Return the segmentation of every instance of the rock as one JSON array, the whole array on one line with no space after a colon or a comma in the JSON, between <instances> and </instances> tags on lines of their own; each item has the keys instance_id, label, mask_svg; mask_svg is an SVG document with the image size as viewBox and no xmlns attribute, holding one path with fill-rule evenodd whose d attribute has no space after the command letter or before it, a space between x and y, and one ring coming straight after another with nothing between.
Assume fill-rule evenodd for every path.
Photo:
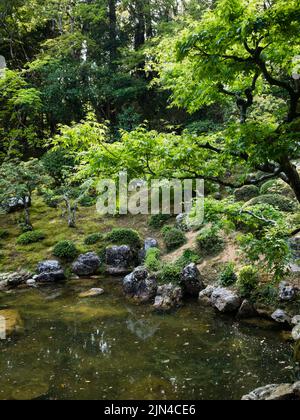
<instances>
[{"instance_id":1,"label":"rock","mask_svg":"<svg viewBox=\"0 0 300 420\"><path fill-rule=\"evenodd\" d=\"M244 300L238 312L237 317L238 319L242 319L253 318L258 316L258 313L254 306L250 301L246 300Z\"/></svg>"},{"instance_id":2,"label":"rock","mask_svg":"<svg viewBox=\"0 0 300 420\"><path fill-rule=\"evenodd\" d=\"M83 292L79 294L79 298L87 298L96 297L102 295L104 292L104 290L100 288L93 288L88 291L84 292Z\"/></svg>"},{"instance_id":3,"label":"rock","mask_svg":"<svg viewBox=\"0 0 300 420\"><path fill-rule=\"evenodd\" d=\"M296 326L296 325L300 324L300 315L297 315L293 317L291 323Z\"/></svg>"},{"instance_id":4,"label":"rock","mask_svg":"<svg viewBox=\"0 0 300 420\"><path fill-rule=\"evenodd\" d=\"M212 293L217 289L215 288L217 287L209 285L211 286L208 286L203 290L199 293L199 298L198 298L200 303L207 305L211 305L211 297Z\"/></svg>"},{"instance_id":5,"label":"rock","mask_svg":"<svg viewBox=\"0 0 300 420\"><path fill-rule=\"evenodd\" d=\"M190 264L184 268L181 274L181 279L180 284L182 288L184 296L196 297L199 296L200 291L204 289L205 288L202 277L195 263Z\"/></svg>"},{"instance_id":6,"label":"rock","mask_svg":"<svg viewBox=\"0 0 300 420\"><path fill-rule=\"evenodd\" d=\"M213 306L221 312L224 313L229 313L237 311L240 307L242 302L239 296L234 292L228 289L222 288L218 288L212 293L211 298L211 302Z\"/></svg>"},{"instance_id":7,"label":"rock","mask_svg":"<svg viewBox=\"0 0 300 420\"><path fill-rule=\"evenodd\" d=\"M296 341L300 340L300 324L299 324L295 326L292 331L292 338Z\"/></svg>"},{"instance_id":8,"label":"rock","mask_svg":"<svg viewBox=\"0 0 300 420\"><path fill-rule=\"evenodd\" d=\"M39 274L43 273L47 273L56 272L62 270L62 267L58 260L47 260L39 263L37 267L37 271Z\"/></svg>"},{"instance_id":9,"label":"rock","mask_svg":"<svg viewBox=\"0 0 300 420\"><path fill-rule=\"evenodd\" d=\"M4 203L0 205L1 208L4 209L5 212L10 213L11 213L24 209L24 204L22 200L16 197L10 199ZM28 206L32 205L31 204L29 196L28 198L27 196L26 201Z\"/></svg>"},{"instance_id":10,"label":"rock","mask_svg":"<svg viewBox=\"0 0 300 420\"><path fill-rule=\"evenodd\" d=\"M33 279L28 279L26 283L28 287L37 287L37 284L35 280Z\"/></svg>"},{"instance_id":11,"label":"rock","mask_svg":"<svg viewBox=\"0 0 300 420\"><path fill-rule=\"evenodd\" d=\"M284 324L286 323L290 324L291 323L291 319L289 315L284 311L280 309L277 309L271 316L271 318L278 323Z\"/></svg>"},{"instance_id":12,"label":"rock","mask_svg":"<svg viewBox=\"0 0 300 420\"><path fill-rule=\"evenodd\" d=\"M241 399L244 401L249 401L284 400L300 400L300 382L298 382L293 385L289 384L274 385L268 385L264 387L259 388L246 395Z\"/></svg>"},{"instance_id":13,"label":"rock","mask_svg":"<svg viewBox=\"0 0 300 420\"><path fill-rule=\"evenodd\" d=\"M169 311L176 308L180 306L182 302L182 289L174 284L170 283L170 284L163 285L158 287L154 305L155 310L163 312Z\"/></svg>"},{"instance_id":14,"label":"rock","mask_svg":"<svg viewBox=\"0 0 300 420\"><path fill-rule=\"evenodd\" d=\"M146 253L149 249L154 248L158 248L159 246L159 245L156 239L152 238L147 238L144 242L144 250Z\"/></svg>"},{"instance_id":15,"label":"rock","mask_svg":"<svg viewBox=\"0 0 300 420\"><path fill-rule=\"evenodd\" d=\"M38 274L32 278L37 283L54 283L62 281L66 278L63 270L59 262L55 260L46 260L48 261L43 261L38 264L37 270Z\"/></svg>"},{"instance_id":16,"label":"rock","mask_svg":"<svg viewBox=\"0 0 300 420\"><path fill-rule=\"evenodd\" d=\"M145 267L137 267L133 272L124 278L123 283L123 289L125 294L131 297L140 302L148 302L155 298L157 291L157 280L155 276L150 274Z\"/></svg>"},{"instance_id":17,"label":"rock","mask_svg":"<svg viewBox=\"0 0 300 420\"><path fill-rule=\"evenodd\" d=\"M279 297L281 301L291 301L295 299L297 291L297 288L294 287L285 282L281 282L279 286Z\"/></svg>"},{"instance_id":18,"label":"rock","mask_svg":"<svg viewBox=\"0 0 300 420\"><path fill-rule=\"evenodd\" d=\"M259 196L260 192L258 187L254 185L247 185L235 190L234 194L235 196L235 200L238 202L242 202L242 201L246 202L254 198Z\"/></svg>"},{"instance_id":19,"label":"rock","mask_svg":"<svg viewBox=\"0 0 300 420\"><path fill-rule=\"evenodd\" d=\"M77 260L73 263L72 268L73 273L74 273L80 277L90 276L95 275L98 271L101 265L101 261L97 254L93 252L88 252L90 253L83 254L79 256Z\"/></svg>"},{"instance_id":20,"label":"rock","mask_svg":"<svg viewBox=\"0 0 300 420\"><path fill-rule=\"evenodd\" d=\"M16 288L21 285L26 284L27 280L29 280L32 276L32 274L26 271L18 271L20 272L8 273L1 273L0 276L0 290L4 290L6 288Z\"/></svg>"},{"instance_id":21,"label":"rock","mask_svg":"<svg viewBox=\"0 0 300 420\"><path fill-rule=\"evenodd\" d=\"M16 310L10 309L6 309L8 310L0 310L0 339L5 339L10 335L15 332L17 332L23 328L23 323L20 316L19 312Z\"/></svg>"},{"instance_id":22,"label":"rock","mask_svg":"<svg viewBox=\"0 0 300 420\"><path fill-rule=\"evenodd\" d=\"M176 227L184 232L188 232L190 229L188 222L188 215L185 213L180 213L176 218Z\"/></svg>"},{"instance_id":23,"label":"rock","mask_svg":"<svg viewBox=\"0 0 300 420\"><path fill-rule=\"evenodd\" d=\"M295 259L296 260L300 259L300 237L299 235L294 237L289 240L289 245L292 251L293 255L293 256Z\"/></svg>"},{"instance_id":24,"label":"rock","mask_svg":"<svg viewBox=\"0 0 300 420\"><path fill-rule=\"evenodd\" d=\"M134 269L135 263L135 257L133 252L129 246L125 245L121 246L117 246L109 247L106 250L106 262L107 266L106 270L108 274L115 276L119 276L128 274Z\"/></svg>"}]
</instances>

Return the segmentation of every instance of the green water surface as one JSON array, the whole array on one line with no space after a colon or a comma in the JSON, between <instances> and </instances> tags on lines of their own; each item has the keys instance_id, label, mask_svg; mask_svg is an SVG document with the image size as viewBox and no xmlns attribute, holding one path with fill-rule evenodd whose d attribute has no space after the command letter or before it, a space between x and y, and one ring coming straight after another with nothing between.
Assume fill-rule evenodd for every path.
<instances>
[{"instance_id":1,"label":"green water surface","mask_svg":"<svg viewBox=\"0 0 300 420\"><path fill-rule=\"evenodd\" d=\"M196 302L190 302L176 313L162 316L154 313L149 306L138 306L125 299L118 280L101 279L73 281L61 286L12 292L0 295L0 309L11 308L19 311L24 323L24 329L6 340L0 340L0 399L89 399L198 399L238 399L255 388L271 383L292 382L297 374L292 362L292 346L282 340L278 331L238 323L233 318L220 316L211 309L201 306ZM77 294L92 287L103 287L106 294L95 298L80 299Z\"/></svg>"}]
</instances>

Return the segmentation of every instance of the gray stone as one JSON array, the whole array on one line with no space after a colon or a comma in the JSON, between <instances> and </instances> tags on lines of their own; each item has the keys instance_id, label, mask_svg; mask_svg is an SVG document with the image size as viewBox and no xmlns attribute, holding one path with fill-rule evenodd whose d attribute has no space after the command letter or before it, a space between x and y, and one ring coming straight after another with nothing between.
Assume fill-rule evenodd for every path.
<instances>
[{"instance_id":1,"label":"gray stone","mask_svg":"<svg viewBox=\"0 0 300 420\"><path fill-rule=\"evenodd\" d=\"M271 318L278 323L284 324L287 323L291 323L291 319L289 315L284 311L280 309L277 309L271 316Z\"/></svg>"},{"instance_id":2,"label":"gray stone","mask_svg":"<svg viewBox=\"0 0 300 420\"><path fill-rule=\"evenodd\" d=\"M63 269L59 271L53 272L45 272L37 275L33 277L33 280L37 283L55 283L63 281L66 279Z\"/></svg>"},{"instance_id":3,"label":"gray stone","mask_svg":"<svg viewBox=\"0 0 300 420\"><path fill-rule=\"evenodd\" d=\"M285 282L281 282L279 286L279 299L282 301L291 301L295 299L297 291L297 288L294 287Z\"/></svg>"},{"instance_id":4,"label":"gray stone","mask_svg":"<svg viewBox=\"0 0 300 420\"><path fill-rule=\"evenodd\" d=\"M83 292L79 294L79 298L90 298L99 296L103 294L104 292L104 290L100 288L93 288L88 291L84 292Z\"/></svg>"},{"instance_id":5,"label":"gray stone","mask_svg":"<svg viewBox=\"0 0 300 420\"><path fill-rule=\"evenodd\" d=\"M62 267L59 261L55 260L47 260L39 263L37 267L37 273L41 274L42 273L47 273L56 272L62 270Z\"/></svg>"},{"instance_id":6,"label":"gray stone","mask_svg":"<svg viewBox=\"0 0 300 420\"><path fill-rule=\"evenodd\" d=\"M101 265L101 261L99 257L96 253L92 252L84 254L83 254L79 256L77 260L72 264L72 272L79 276L80 277L90 276L95 275L98 271Z\"/></svg>"},{"instance_id":7,"label":"gray stone","mask_svg":"<svg viewBox=\"0 0 300 420\"><path fill-rule=\"evenodd\" d=\"M158 248L159 246L159 245L156 239L152 238L147 238L146 240L145 238L144 245L144 250L146 253L149 249L154 248Z\"/></svg>"},{"instance_id":8,"label":"gray stone","mask_svg":"<svg viewBox=\"0 0 300 420\"><path fill-rule=\"evenodd\" d=\"M163 312L167 312L177 308L181 305L182 301L182 289L174 284L170 283L171 284L166 284L158 287L157 291L157 295L155 299L154 308L156 311Z\"/></svg>"},{"instance_id":9,"label":"gray stone","mask_svg":"<svg viewBox=\"0 0 300 420\"><path fill-rule=\"evenodd\" d=\"M125 294L133 298L138 301L143 303L148 302L154 299L156 295L157 289L157 280L155 276L150 274L145 267L137 267L133 272L124 278L123 283L123 289Z\"/></svg>"},{"instance_id":10,"label":"gray stone","mask_svg":"<svg viewBox=\"0 0 300 420\"><path fill-rule=\"evenodd\" d=\"M227 313L236 312L240 307L242 302L240 297L234 292L228 289L222 288L218 288L212 293L211 300L212 306L213 306L218 310L223 313Z\"/></svg>"},{"instance_id":11,"label":"gray stone","mask_svg":"<svg viewBox=\"0 0 300 420\"><path fill-rule=\"evenodd\" d=\"M181 274L181 279L180 284L182 288L184 296L197 297L199 296L200 291L204 289L205 288L202 277L195 263L190 264L184 268Z\"/></svg>"},{"instance_id":12,"label":"gray stone","mask_svg":"<svg viewBox=\"0 0 300 420\"><path fill-rule=\"evenodd\" d=\"M238 316L237 314L238 319L242 319L253 318L257 316L258 316L258 312L256 310L254 306L250 301L246 300L244 300L238 312Z\"/></svg>"},{"instance_id":13,"label":"gray stone","mask_svg":"<svg viewBox=\"0 0 300 420\"><path fill-rule=\"evenodd\" d=\"M185 213L180 213L176 218L176 227L181 230L185 232L188 232L190 229L188 221L188 215Z\"/></svg>"},{"instance_id":14,"label":"gray stone","mask_svg":"<svg viewBox=\"0 0 300 420\"><path fill-rule=\"evenodd\" d=\"M107 266L106 270L109 274L117 276L128 274L132 271L135 266L136 260L133 252L129 246L124 245L122 246L118 246L108 247L106 250L106 262Z\"/></svg>"},{"instance_id":15,"label":"gray stone","mask_svg":"<svg viewBox=\"0 0 300 420\"><path fill-rule=\"evenodd\" d=\"M291 323L293 323L291 324L295 326L299 324L300 324L300 315L297 315L293 317Z\"/></svg>"},{"instance_id":16,"label":"gray stone","mask_svg":"<svg viewBox=\"0 0 300 420\"><path fill-rule=\"evenodd\" d=\"M268 401L275 400L300 400L300 381L292 385L290 384L284 384L278 385L274 384L259 388L246 395L241 399L244 401L263 401L270 400Z\"/></svg>"},{"instance_id":17,"label":"gray stone","mask_svg":"<svg viewBox=\"0 0 300 420\"><path fill-rule=\"evenodd\" d=\"M300 324L298 324L293 328L292 332L292 336L295 341L296 341L300 340Z\"/></svg>"},{"instance_id":18,"label":"gray stone","mask_svg":"<svg viewBox=\"0 0 300 420\"><path fill-rule=\"evenodd\" d=\"M37 285L36 281L33 279L28 279L26 283L28 287L36 287Z\"/></svg>"},{"instance_id":19,"label":"gray stone","mask_svg":"<svg viewBox=\"0 0 300 420\"><path fill-rule=\"evenodd\" d=\"M203 290L199 293L199 298L198 298L200 303L203 304L207 305L211 305L211 296L212 294L216 289L218 287L210 285Z\"/></svg>"},{"instance_id":20,"label":"gray stone","mask_svg":"<svg viewBox=\"0 0 300 420\"><path fill-rule=\"evenodd\" d=\"M26 283L31 277L32 279L32 275L30 272L24 271L18 271L20 272L6 273L0 273L0 290L4 290L5 288L9 288L11 289L16 288L21 285Z\"/></svg>"}]
</instances>

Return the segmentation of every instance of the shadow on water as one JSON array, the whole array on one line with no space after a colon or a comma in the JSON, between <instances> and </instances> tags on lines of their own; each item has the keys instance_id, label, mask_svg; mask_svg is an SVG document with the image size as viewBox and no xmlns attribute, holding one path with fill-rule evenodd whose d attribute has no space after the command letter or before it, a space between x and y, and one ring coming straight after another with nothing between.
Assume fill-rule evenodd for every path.
<instances>
[{"instance_id":1,"label":"shadow on water","mask_svg":"<svg viewBox=\"0 0 300 420\"><path fill-rule=\"evenodd\" d=\"M23 330L5 340L0 340L0 399L186 399L240 399L242 395L255 388L271 383L289 382L295 379L295 367L292 363L292 347L280 339L280 334L269 328L258 329L250 325L236 323L232 318L221 317L209 308L203 308L196 302L191 302L176 313L163 316L153 313L149 306L138 306L130 303L124 298L118 281L110 279L74 281L60 287L20 291L1 296L0 306L18 310L24 325ZM79 293L94 286L105 288L105 295L90 299L79 299Z\"/></svg>"}]
</instances>

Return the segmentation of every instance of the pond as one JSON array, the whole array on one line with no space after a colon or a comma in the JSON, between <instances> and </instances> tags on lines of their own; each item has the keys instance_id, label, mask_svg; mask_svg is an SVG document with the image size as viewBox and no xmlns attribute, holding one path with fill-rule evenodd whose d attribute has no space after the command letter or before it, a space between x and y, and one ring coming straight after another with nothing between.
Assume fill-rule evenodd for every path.
<instances>
[{"instance_id":1,"label":"pond","mask_svg":"<svg viewBox=\"0 0 300 420\"><path fill-rule=\"evenodd\" d=\"M259 328L249 325L237 323L234 319L218 315L210 308L202 307L196 302L190 302L174 314L162 315L154 314L149 306L137 306L124 298L118 279L101 279L73 281L61 286L12 292L0 297L0 308L18 309L24 325L23 330L6 340L0 340L0 399L16 400L21 399L76 399L80 400L107 399L198 399L240 399L243 395L256 388L271 383L294 382L297 369L293 366L291 345L281 339L280 333L269 328ZM103 287L106 294L95 298L81 299L77 295L92 287Z\"/></svg>"}]
</instances>

